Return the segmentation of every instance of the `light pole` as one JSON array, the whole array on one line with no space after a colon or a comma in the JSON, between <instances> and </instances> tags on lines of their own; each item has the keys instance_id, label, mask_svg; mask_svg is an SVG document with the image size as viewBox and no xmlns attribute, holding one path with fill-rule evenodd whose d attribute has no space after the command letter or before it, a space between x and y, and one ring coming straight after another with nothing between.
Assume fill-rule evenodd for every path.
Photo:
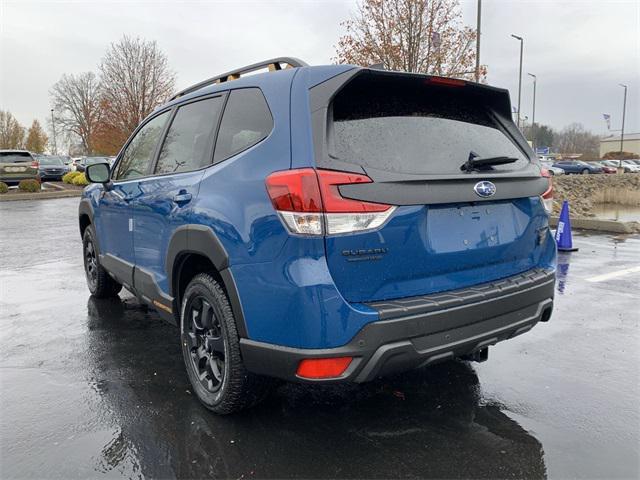
<instances>
[{"instance_id":1,"label":"light pole","mask_svg":"<svg viewBox=\"0 0 640 480\"><path fill-rule=\"evenodd\" d=\"M533 78L533 96L532 119L532 145L535 150L535 133L536 129L535 122L535 116L536 94L536 90L537 76L533 74L529 73L527 74Z\"/></svg>"},{"instance_id":2,"label":"light pole","mask_svg":"<svg viewBox=\"0 0 640 480\"><path fill-rule=\"evenodd\" d=\"M51 109L51 116L52 124L53 138L54 144L53 146L54 154L57 155L57 147L56 134L54 116L54 109Z\"/></svg>"},{"instance_id":3,"label":"light pole","mask_svg":"<svg viewBox=\"0 0 640 480\"><path fill-rule=\"evenodd\" d=\"M481 25L481 6L482 0L477 0L477 20L476 43L476 60L475 79L476 83L479 83L480 73L480 47Z\"/></svg>"},{"instance_id":4,"label":"light pole","mask_svg":"<svg viewBox=\"0 0 640 480\"><path fill-rule=\"evenodd\" d=\"M517 35L511 34L511 38L512 37L520 41L520 50L519 73L518 96L518 101L517 124L520 129L521 105L521 96L522 74L523 50L523 38Z\"/></svg>"},{"instance_id":5,"label":"light pole","mask_svg":"<svg viewBox=\"0 0 640 480\"><path fill-rule=\"evenodd\" d=\"M620 150L622 152L625 150L623 149L624 135L625 120L626 108L627 86L628 85L620 84L619 85L624 88L623 112L622 115L622 122ZM620 159L621 163L622 159Z\"/></svg>"}]
</instances>

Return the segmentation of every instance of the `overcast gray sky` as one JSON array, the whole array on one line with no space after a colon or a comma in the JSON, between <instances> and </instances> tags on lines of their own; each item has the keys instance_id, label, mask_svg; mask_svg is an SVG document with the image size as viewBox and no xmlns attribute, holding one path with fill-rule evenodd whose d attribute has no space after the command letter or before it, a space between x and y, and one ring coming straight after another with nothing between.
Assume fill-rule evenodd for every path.
<instances>
[{"instance_id":1,"label":"overcast gray sky","mask_svg":"<svg viewBox=\"0 0 640 480\"><path fill-rule=\"evenodd\" d=\"M116 41L124 34L157 40L178 77L178 89L220 72L266 58L284 55L298 56L311 64L329 63L334 55L334 47L341 32L340 22L350 16L356 2L347 0L222 2L114 1L0 1L0 109L9 110L27 127L35 117L43 121L49 114L49 88L64 74L94 70L111 42ZM608 113L612 115L612 129L620 129L623 89L617 85L624 82L629 86L625 132L640 132L640 0L535 0L483 0L481 61L488 66L488 83L510 89L513 105L517 100L519 42L509 36L513 33L525 37L522 112L531 117L532 85L528 72L538 75L536 120L558 128L577 121L598 134L607 131L601 114ZM461 0L464 24L476 26L476 0Z\"/></svg>"}]
</instances>

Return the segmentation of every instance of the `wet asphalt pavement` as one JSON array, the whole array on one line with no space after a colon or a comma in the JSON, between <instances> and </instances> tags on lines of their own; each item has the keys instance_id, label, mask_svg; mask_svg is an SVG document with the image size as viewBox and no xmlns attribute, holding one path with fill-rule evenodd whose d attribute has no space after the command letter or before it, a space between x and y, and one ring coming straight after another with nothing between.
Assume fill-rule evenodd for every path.
<instances>
[{"instance_id":1,"label":"wet asphalt pavement","mask_svg":"<svg viewBox=\"0 0 640 480\"><path fill-rule=\"evenodd\" d=\"M491 348L488 361L481 364L452 362L359 386L315 387L283 384L260 406L236 416L218 417L206 411L192 394L183 368L177 329L164 323L128 293L121 293L120 300L101 301L91 298L85 285L76 215L77 198L41 201L0 203L0 477L57 478L294 478L472 477L477 478L639 478L640 472L640 271L602 279L600 275L640 266L640 237L574 236L579 252L560 256L555 313L549 323L536 326L530 333Z\"/></svg>"}]
</instances>

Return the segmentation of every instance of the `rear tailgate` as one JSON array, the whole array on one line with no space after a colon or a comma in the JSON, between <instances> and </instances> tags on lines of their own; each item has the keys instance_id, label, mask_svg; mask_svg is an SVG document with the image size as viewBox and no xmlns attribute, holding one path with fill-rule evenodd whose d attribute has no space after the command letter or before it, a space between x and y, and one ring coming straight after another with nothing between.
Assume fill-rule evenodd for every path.
<instances>
[{"instance_id":1,"label":"rear tailgate","mask_svg":"<svg viewBox=\"0 0 640 480\"><path fill-rule=\"evenodd\" d=\"M28 152L16 152L6 151L4 152L0 152L0 179L11 181L13 179L21 179L25 178L36 177L38 173L38 167L32 166L33 158Z\"/></svg>"},{"instance_id":2,"label":"rear tailgate","mask_svg":"<svg viewBox=\"0 0 640 480\"><path fill-rule=\"evenodd\" d=\"M362 70L336 87L331 95L327 84L311 95L312 103L317 168L365 173L373 182L339 186L341 197L396 206L395 211L384 225L376 230L326 237L326 255L331 274L341 294L350 302L364 302L420 295L465 287L514 275L537 266L543 258L548 219L539 197L548 186L526 142L510 118L510 104L507 92L488 87L424 76ZM506 156L517 159L511 163L489 167L480 171L461 171L471 152L478 157Z\"/></svg>"}]
</instances>

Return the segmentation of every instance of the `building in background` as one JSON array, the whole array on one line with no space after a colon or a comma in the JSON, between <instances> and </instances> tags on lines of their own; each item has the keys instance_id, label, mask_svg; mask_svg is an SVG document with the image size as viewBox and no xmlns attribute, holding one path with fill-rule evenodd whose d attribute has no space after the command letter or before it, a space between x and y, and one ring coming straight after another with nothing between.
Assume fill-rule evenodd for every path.
<instances>
[{"instance_id":1,"label":"building in background","mask_svg":"<svg viewBox=\"0 0 640 480\"><path fill-rule=\"evenodd\" d=\"M620 152L620 135L616 135L603 138L600 141L600 157L603 157L608 152ZM624 151L640 155L640 133L625 133L624 138Z\"/></svg>"}]
</instances>

